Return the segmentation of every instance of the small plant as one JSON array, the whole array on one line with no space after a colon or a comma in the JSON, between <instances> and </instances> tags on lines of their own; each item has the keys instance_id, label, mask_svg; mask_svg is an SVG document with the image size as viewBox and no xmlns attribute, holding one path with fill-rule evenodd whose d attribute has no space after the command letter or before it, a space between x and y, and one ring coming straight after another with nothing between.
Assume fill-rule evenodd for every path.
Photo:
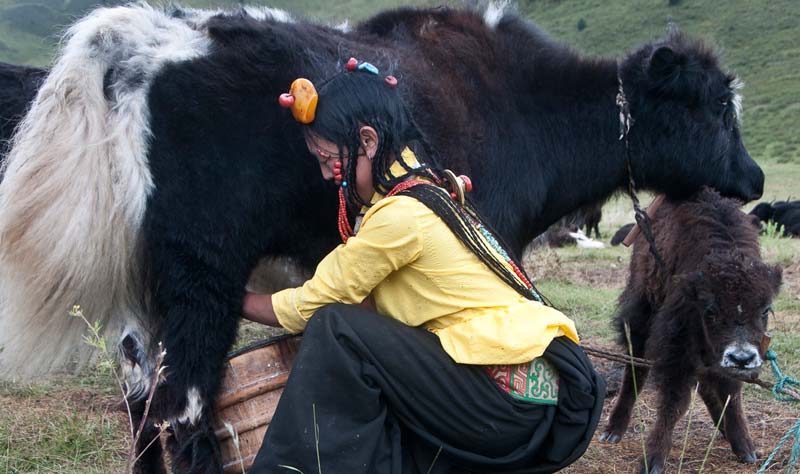
<instances>
[{"instance_id":1,"label":"small plant","mask_svg":"<svg viewBox=\"0 0 800 474\"><path fill-rule=\"evenodd\" d=\"M584 18L580 18L577 23L577 29L578 31L582 31L586 28L587 24Z\"/></svg>"},{"instance_id":2,"label":"small plant","mask_svg":"<svg viewBox=\"0 0 800 474\"><path fill-rule=\"evenodd\" d=\"M771 221L766 224L764 231L764 235L770 238L779 238L783 237L783 226L777 222Z\"/></svg>"},{"instance_id":3,"label":"small plant","mask_svg":"<svg viewBox=\"0 0 800 474\"><path fill-rule=\"evenodd\" d=\"M123 382L118 373L118 368L115 358L109 353L105 339L101 335L102 327L99 322L90 323L79 305L74 305L68 315L82 320L88 326L89 334L83 337L85 343L99 351L100 355L98 366L101 370L110 372L114 377L120 390L127 414L130 428L129 434L131 441L126 463L124 474L132 473L135 464L142 455L154 442L159 440L161 435L169 426L169 422L165 421L156 425L159 429L159 435L155 437L137 456L136 447L142 432L143 432L156 387L163 379L163 373L165 368L162 364L166 353L159 341L159 351L150 391L147 398L141 421L137 428L134 424L132 414L128 399L129 391L127 383Z\"/></svg>"},{"instance_id":4,"label":"small plant","mask_svg":"<svg viewBox=\"0 0 800 474\"><path fill-rule=\"evenodd\" d=\"M634 393L635 403L638 418L641 420L644 426L644 419L641 412L641 405L639 402L639 391L637 385L633 349L629 324L626 322L624 325L624 330L630 359L631 375ZM646 441L644 437L642 437L642 447L644 468L645 474L650 474L648 463Z\"/></svg>"}]
</instances>

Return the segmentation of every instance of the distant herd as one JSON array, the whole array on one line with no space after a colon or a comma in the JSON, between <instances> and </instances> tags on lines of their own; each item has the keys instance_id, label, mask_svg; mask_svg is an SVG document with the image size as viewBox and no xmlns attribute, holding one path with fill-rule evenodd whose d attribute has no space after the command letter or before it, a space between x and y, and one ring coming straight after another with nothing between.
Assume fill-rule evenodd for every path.
<instances>
[{"instance_id":1,"label":"distant herd","mask_svg":"<svg viewBox=\"0 0 800 474\"><path fill-rule=\"evenodd\" d=\"M764 174L740 141L738 80L721 69L715 52L680 32L638 47L619 60L585 57L548 37L536 25L492 3L480 10L402 8L381 13L349 29L336 29L297 19L280 10L248 7L226 13L139 5L97 9L71 26L51 70L0 64L0 135L3 161L0 204L0 377L34 378L84 368L92 356L81 343L82 326L66 319L67 310L78 302L120 341L123 368L137 414L153 379L155 342L167 345L167 378L158 385L143 444L153 439L156 421L171 420L169 451L175 473L218 473L222 467L211 420L225 356L235 339L245 284L260 257L288 257L308 270L337 243L335 192L320 176L305 148L301 130L274 101L296 76L324 79L352 54L396 75L410 111L426 136L427 152L443 166L472 176L475 203L517 254L549 227L575 232L582 227L599 239L602 203L634 179L640 189L667 195L652 222L660 265L642 234L634 242L629 277L615 319L621 346L653 362L652 369L626 367L622 386L601 439L617 443L627 431L634 399L633 375L641 388L649 371L659 390L660 408L646 445L649 473L663 473L676 423L687 408L689 394L699 380L699 393L715 420L730 397L720 428L740 461L755 462L757 457L741 406L741 377L759 372L764 360L762 343L782 269L762 262L757 235L763 223L788 236L800 237L800 201L761 202L747 216L739 206L763 196ZM618 96L625 97L634 120L625 148L619 139ZM159 446L142 455L138 472L166 472ZM632 223L610 239L613 246L628 234Z\"/></svg>"}]
</instances>

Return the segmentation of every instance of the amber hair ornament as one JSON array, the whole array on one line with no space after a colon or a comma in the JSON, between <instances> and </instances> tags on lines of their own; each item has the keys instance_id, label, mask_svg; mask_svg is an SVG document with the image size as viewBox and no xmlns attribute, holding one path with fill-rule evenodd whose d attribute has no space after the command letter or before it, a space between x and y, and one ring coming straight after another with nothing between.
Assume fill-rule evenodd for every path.
<instances>
[{"instance_id":1,"label":"amber hair ornament","mask_svg":"<svg viewBox=\"0 0 800 474\"><path fill-rule=\"evenodd\" d=\"M280 94L279 103L282 107L290 109L295 120L303 124L308 124L314 121L318 99L318 95L316 89L311 81L305 78L299 78L292 82L289 93Z\"/></svg>"}]
</instances>

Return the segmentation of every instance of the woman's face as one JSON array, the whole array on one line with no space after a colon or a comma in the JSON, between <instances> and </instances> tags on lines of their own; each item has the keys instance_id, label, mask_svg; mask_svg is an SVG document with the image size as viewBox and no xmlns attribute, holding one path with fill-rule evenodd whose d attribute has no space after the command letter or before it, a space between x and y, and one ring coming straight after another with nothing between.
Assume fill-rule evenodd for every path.
<instances>
[{"instance_id":1,"label":"woman's face","mask_svg":"<svg viewBox=\"0 0 800 474\"><path fill-rule=\"evenodd\" d=\"M319 162L323 178L327 180L333 179L334 175L334 165L339 159L339 151L336 144L321 137L317 136L310 132L306 132L305 137L307 146L311 154L315 156ZM346 165L348 161L348 152L346 148L342 150L343 157L342 162L342 170L346 169Z\"/></svg>"},{"instance_id":2,"label":"woman's face","mask_svg":"<svg viewBox=\"0 0 800 474\"><path fill-rule=\"evenodd\" d=\"M372 161L376 148L376 140L371 139L374 129L367 138L362 138L363 147L359 147L358 160L355 171L356 177L356 190L363 201L369 202L374 192L372 173ZM305 137L307 146L311 154L317 158L324 179L329 180L334 179L334 165L340 158L338 146L334 143L310 132L306 132ZM342 174L347 169L349 154L347 148L342 149ZM371 130L371 127L363 127Z\"/></svg>"}]
</instances>

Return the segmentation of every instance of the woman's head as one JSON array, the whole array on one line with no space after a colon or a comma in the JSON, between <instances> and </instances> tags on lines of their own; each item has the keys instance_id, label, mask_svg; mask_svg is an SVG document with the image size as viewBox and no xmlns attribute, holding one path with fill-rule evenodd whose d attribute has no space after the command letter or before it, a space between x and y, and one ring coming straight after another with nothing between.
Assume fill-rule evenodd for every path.
<instances>
[{"instance_id":1,"label":"woman's head","mask_svg":"<svg viewBox=\"0 0 800 474\"><path fill-rule=\"evenodd\" d=\"M330 178L333 164L341 156L344 163L342 174L345 181L354 182L359 161L370 160L368 164L361 164L362 169L367 166L371 167L372 183L391 189L393 183L386 176L392 163L408 143L418 138L418 133L411 120L397 89L388 84L384 75L377 75L365 70L338 73L318 88L319 97L314 120L307 126L306 137L309 149L319 159L324 177ZM351 189L346 191L351 201L365 201Z\"/></svg>"}]
</instances>

